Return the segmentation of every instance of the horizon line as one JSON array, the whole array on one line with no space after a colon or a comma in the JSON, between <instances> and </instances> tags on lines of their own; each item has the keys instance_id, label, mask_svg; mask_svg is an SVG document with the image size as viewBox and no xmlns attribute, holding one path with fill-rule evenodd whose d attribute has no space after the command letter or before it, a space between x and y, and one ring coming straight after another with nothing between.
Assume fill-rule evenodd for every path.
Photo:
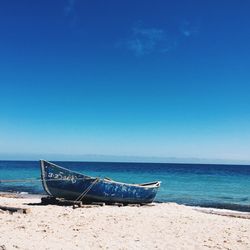
<instances>
[{"instance_id":1,"label":"horizon line","mask_svg":"<svg viewBox=\"0 0 250 250\"><path fill-rule=\"evenodd\" d=\"M95 154L60 154L46 153L42 154L34 153L29 154L27 153L0 153L0 161L13 161L17 160L24 161L36 161L47 158L53 161L74 161L78 162L83 161L96 162L100 162L104 161L109 162L117 162L140 163L161 163L194 164L224 164L231 165L229 164L246 165L250 165L250 160L244 159L234 159L212 158L191 157L159 156L155 156L121 155L117 155Z\"/></svg>"}]
</instances>

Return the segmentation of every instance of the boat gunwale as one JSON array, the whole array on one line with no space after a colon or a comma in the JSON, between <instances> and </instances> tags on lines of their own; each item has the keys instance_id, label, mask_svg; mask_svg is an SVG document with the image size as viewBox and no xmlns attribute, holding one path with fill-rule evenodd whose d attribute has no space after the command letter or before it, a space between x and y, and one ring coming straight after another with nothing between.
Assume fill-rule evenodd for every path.
<instances>
[{"instance_id":1,"label":"boat gunwale","mask_svg":"<svg viewBox=\"0 0 250 250\"><path fill-rule=\"evenodd\" d=\"M161 181L150 182L146 183L134 184L122 182L114 181L116 180L111 180L103 178L99 178L104 182L109 183L116 183L116 184L132 186L143 188L159 188L161 183ZM53 165L58 168L61 169L72 172L75 174L77 174L85 176L88 178L95 180L95 179L99 177L94 177L86 175L76 171L73 171L69 169L62 167L58 165L45 160L40 160L40 164L42 171L42 179L45 189L49 194L51 192L48 192L48 187L46 181L44 177L45 177L44 172L45 172L44 165L42 162L46 162L52 165Z\"/></svg>"}]
</instances>

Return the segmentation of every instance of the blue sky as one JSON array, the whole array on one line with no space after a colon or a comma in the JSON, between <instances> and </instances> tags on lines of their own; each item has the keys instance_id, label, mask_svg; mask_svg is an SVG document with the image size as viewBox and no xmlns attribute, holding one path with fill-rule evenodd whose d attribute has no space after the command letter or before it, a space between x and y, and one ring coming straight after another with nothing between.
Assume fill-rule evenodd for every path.
<instances>
[{"instance_id":1,"label":"blue sky","mask_svg":"<svg viewBox=\"0 0 250 250\"><path fill-rule=\"evenodd\" d=\"M0 158L17 158L23 155L28 158L64 155L73 157L79 155L97 155L122 156L163 157L241 160L250 160L250 32L249 1L156 1L115 0L107 1L56 0L52 1L11 0L1 3L0 16Z\"/></svg>"}]
</instances>

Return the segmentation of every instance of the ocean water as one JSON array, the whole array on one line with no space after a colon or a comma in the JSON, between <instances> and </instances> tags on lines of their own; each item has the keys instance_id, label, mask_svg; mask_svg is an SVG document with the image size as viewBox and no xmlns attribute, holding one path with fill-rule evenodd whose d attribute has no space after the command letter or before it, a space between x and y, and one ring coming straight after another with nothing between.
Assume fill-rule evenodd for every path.
<instances>
[{"instance_id":1,"label":"ocean water","mask_svg":"<svg viewBox=\"0 0 250 250\"><path fill-rule=\"evenodd\" d=\"M140 183L158 180L162 182L156 198L157 202L174 202L187 205L195 206L221 208L250 212L250 166L242 165L218 165L196 164L135 163L121 163L99 162L55 162L56 164L91 176L108 177L118 181L133 183ZM0 179L40 178L40 169L39 162L31 161L0 161ZM41 182L27 183L0 183L0 191L19 192L25 192L39 194L45 193L44 192Z\"/></svg>"}]
</instances>

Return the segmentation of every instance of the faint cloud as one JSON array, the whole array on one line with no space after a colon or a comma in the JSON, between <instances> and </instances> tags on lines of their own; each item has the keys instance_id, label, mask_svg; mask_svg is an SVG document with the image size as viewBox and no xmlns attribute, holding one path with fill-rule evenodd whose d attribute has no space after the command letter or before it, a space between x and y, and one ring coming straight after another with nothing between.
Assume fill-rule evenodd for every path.
<instances>
[{"instance_id":1,"label":"faint cloud","mask_svg":"<svg viewBox=\"0 0 250 250\"><path fill-rule=\"evenodd\" d=\"M68 18L70 27L72 28L76 25L77 17L75 9L76 1L77 0L67 0L66 3L65 7L64 8L64 13L65 17L67 17Z\"/></svg>"},{"instance_id":2,"label":"faint cloud","mask_svg":"<svg viewBox=\"0 0 250 250\"><path fill-rule=\"evenodd\" d=\"M75 0L67 0L66 4L64 8L64 10L65 16L69 16L73 13L74 15L75 9Z\"/></svg>"},{"instance_id":3,"label":"faint cloud","mask_svg":"<svg viewBox=\"0 0 250 250\"><path fill-rule=\"evenodd\" d=\"M193 25L189 22L185 20L185 21L182 22L180 26L180 31L183 36L188 37L192 36L197 33L198 33L199 29L198 30L198 26L195 26Z\"/></svg>"},{"instance_id":4,"label":"faint cloud","mask_svg":"<svg viewBox=\"0 0 250 250\"><path fill-rule=\"evenodd\" d=\"M162 29L156 28L151 28L143 27L141 23L132 28L131 30L131 34L129 38L117 44L117 47L126 47L129 51L133 52L136 56L141 56L155 52L159 52L161 53L168 49L168 41L166 32Z\"/></svg>"},{"instance_id":5,"label":"faint cloud","mask_svg":"<svg viewBox=\"0 0 250 250\"><path fill-rule=\"evenodd\" d=\"M187 21L181 22L179 27L177 26L176 30L169 33L165 30L161 28L151 27L147 27L143 26L142 22L140 22L133 27L128 38L123 40L116 43L116 47L121 48L125 48L137 56L142 56L154 53L158 53L162 54L167 53L175 49L183 42L184 42L183 38L187 38L192 36L196 33L198 33L198 27L191 25L191 23Z\"/></svg>"},{"instance_id":6,"label":"faint cloud","mask_svg":"<svg viewBox=\"0 0 250 250\"><path fill-rule=\"evenodd\" d=\"M141 35L141 36L154 41L159 41L163 39L164 39L165 35L165 32L161 29L152 28L148 28L134 27L133 30L134 35Z\"/></svg>"}]
</instances>

